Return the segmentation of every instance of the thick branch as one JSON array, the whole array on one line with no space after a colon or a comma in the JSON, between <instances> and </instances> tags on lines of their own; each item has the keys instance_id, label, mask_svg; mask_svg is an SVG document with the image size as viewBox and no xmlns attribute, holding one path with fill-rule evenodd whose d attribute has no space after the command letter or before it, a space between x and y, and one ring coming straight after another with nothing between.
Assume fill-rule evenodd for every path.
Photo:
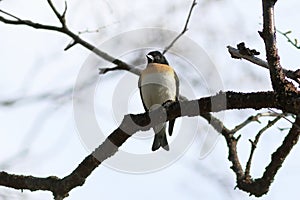
<instances>
[{"instance_id":1,"label":"thick branch","mask_svg":"<svg viewBox=\"0 0 300 200\"><path fill-rule=\"evenodd\" d=\"M282 144L272 155L272 159L269 165L267 166L262 178L258 181L262 181L262 185L270 185L274 179L274 177L279 169L280 169L284 161L292 149L297 143L299 138L300 132L300 116L298 115L291 129L288 134L285 138Z\"/></svg>"},{"instance_id":2,"label":"thick branch","mask_svg":"<svg viewBox=\"0 0 300 200\"><path fill-rule=\"evenodd\" d=\"M207 113L212 112L216 112L229 109L245 109L250 108L255 109L268 108L277 108L275 101L275 94L271 92L245 93L228 92L224 93L222 92L213 96L201 98L196 100L176 102L166 105L148 113L140 114L127 114L118 128L91 154L85 158L71 174L61 179L55 177L41 178L26 176L11 175L4 172L0 173L0 185L18 189L27 189L32 191L39 190L47 190L52 192L56 199L62 199L68 195L69 191L78 186L83 185L86 179L92 172L96 168L105 160L115 154L120 146L137 131L145 131L160 123L183 116L208 116ZM229 149L229 159L233 164L232 168L237 175L238 187L243 188L244 180L244 173L237 157L236 147L238 139L234 138L232 133L224 128L220 121L210 118L212 124L220 130L226 139ZM289 108L291 111L300 113L300 102L293 108ZM167 115L167 119L159 117ZM275 170L269 170L269 174ZM275 167L268 167L272 169Z\"/></svg>"},{"instance_id":3,"label":"thick branch","mask_svg":"<svg viewBox=\"0 0 300 200\"><path fill-rule=\"evenodd\" d=\"M182 116L196 116L210 112L216 112L228 109L243 109L250 108L257 109L269 107L276 108L274 103L275 97L273 92L247 93L247 94L231 92L227 92L225 93L220 93L214 96L189 101L177 102L166 105L165 108L160 108L148 113L133 115L126 115L120 125L91 155L87 156L77 168L69 175L61 179L55 177L43 178L38 178L30 176L26 176L10 175L4 172L0 174L0 185L18 189L27 189L32 191L39 190L48 190L52 192L57 199L67 196L69 191L76 187L84 184L85 180L92 172L99 165L105 160L116 153L118 149L131 135L140 130L144 131L149 129L155 125L159 124L167 120L173 119ZM157 116L163 116L167 113L167 119L162 118ZM292 110L300 112L300 105L298 109L294 109ZM227 104L224 104L223 100L226 100ZM149 116L155 116L151 118L151 124ZM235 145L234 143L230 145Z\"/></svg>"},{"instance_id":4,"label":"thick branch","mask_svg":"<svg viewBox=\"0 0 300 200\"><path fill-rule=\"evenodd\" d=\"M42 178L30 176L17 175L9 174L5 172L0 172L0 185L17 189L27 189L31 191L41 190L52 191L53 189L56 185L59 179L59 178L52 176L46 178Z\"/></svg>"},{"instance_id":5,"label":"thick branch","mask_svg":"<svg viewBox=\"0 0 300 200\"><path fill-rule=\"evenodd\" d=\"M276 44L275 26L274 13L274 6L276 2L275 0L262 0L263 8L263 31L261 35L264 40L266 52L270 73L272 84L274 91L279 95L277 99L281 102L280 103L284 104L284 97L286 96L286 92L292 91L297 92L296 88L294 88L292 84L285 80L285 76L283 72L282 68L280 65L280 58L278 54L278 50Z\"/></svg>"}]
</instances>

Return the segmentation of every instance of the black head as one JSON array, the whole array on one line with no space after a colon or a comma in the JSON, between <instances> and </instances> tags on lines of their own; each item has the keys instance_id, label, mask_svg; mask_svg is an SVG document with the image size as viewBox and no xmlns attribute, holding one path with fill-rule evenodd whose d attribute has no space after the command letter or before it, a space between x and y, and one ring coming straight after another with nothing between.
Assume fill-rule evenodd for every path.
<instances>
[{"instance_id":1,"label":"black head","mask_svg":"<svg viewBox=\"0 0 300 200\"><path fill-rule=\"evenodd\" d=\"M149 52L146 56L148 61L148 63L152 63L167 64L168 66L168 62L164 56L158 51L151 51L153 52Z\"/></svg>"}]
</instances>

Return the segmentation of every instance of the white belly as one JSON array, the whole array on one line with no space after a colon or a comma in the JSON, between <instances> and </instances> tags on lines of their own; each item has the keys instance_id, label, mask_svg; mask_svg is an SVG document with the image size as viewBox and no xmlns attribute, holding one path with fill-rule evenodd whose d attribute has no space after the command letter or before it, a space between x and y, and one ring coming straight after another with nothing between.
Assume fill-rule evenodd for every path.
<instances>
[{"instance_id":1,"label":"white belly","mask_svg":"<svg viewBox=\"0 0 300 200\"><path fill-rule=\"evenodd\" d=\"M169 73L165 73L162 72L158 73L154 73L143 76L143 78L141 84L141 90L142 96L144 103L145 106L149 109L154 106L157 107L157 104L161 105L167 101L170 100L175 101L176 95L176 82L174 77Z\"/></svg>"}]
</instances>

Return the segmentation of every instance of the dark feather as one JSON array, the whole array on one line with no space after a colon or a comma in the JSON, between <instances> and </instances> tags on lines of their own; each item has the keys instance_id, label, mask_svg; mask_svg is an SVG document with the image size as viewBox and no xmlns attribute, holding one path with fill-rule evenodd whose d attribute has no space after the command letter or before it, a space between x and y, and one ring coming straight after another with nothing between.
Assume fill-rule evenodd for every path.
<instances>
[{"instance_id":1,"label":"dark feather","mask_svg":"<svg viewBox=\"0 0 300 200\"><path fill-rule=\"evenodd\" d=\"M176 101L178 101L179 95L179 80L177 75L175 71L174 70L174 75L176 83ZM170 120L169 123L168 131L170 136L172 136L174 126L175 122L176 119L172 119L174 120Z\"/></svg>"},{"instance_id":2,"label":"dark feather","mask_svg":"<svg viewBox=\"0 0 300 200\"><path fill-rule=\"evenodd\" d=\"M157 133L155 133L154 139L152 147L152 151L156 151L157 150L161 147L166 150L169 151L169 147L166 134L165 130L165 126Z\"/></svg>"},{"instance_id":3,"label":"dark feather","mask_svg":"<svg viewBox=\"0 0 300 200\"><path fill-rule=\"evenodd\" d=\"M141 84L141 77L140 75L138 82L138 87L140 92L140 96L141 98L142 100L142 95ZM144 103L143 99L142 102L142 103L145 111L149 111L148 110L145 104Z\"/></svg>"}]
</instances>

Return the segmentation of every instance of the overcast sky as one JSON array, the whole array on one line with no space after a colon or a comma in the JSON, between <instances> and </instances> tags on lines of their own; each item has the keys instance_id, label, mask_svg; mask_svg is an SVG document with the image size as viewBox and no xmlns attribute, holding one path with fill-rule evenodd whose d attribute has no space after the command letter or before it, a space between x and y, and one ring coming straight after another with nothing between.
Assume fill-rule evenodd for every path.
<instances>
[{"instance_id":1,"label":"overcast sky","mask_svg":"<svg viewBox=\"0 0 300 200\"><path fill-rule=\"evenodd\" d=\"M85 106L91 106L93 114L104 138L118 126L123 115L129 112L142 113L143 109L137 87L137 76L127 72L113 72L97 77L92 85L95 90L82 90L79 98L72 101L72 90L85 69L91 69L90 74L96 76L98 67L111 66L80 45L76 45L67 51L62 50L72 41L68 37L56 32L32 29L28 27L7 25L0 23L0 100L28 97L30 98L10 106L0 106L1 131L0 150L0 169L12 173L45 177L51 175L63 177L69 174L90 152L93 148L102 142L101 137L97 135L93 138L86 134L94 131L80 129L78 123L90 123L86 118L79 122L76 116L76 109L86 111ZM91 199L210 199L256 199L241 190L235 189L235 177L227 157L228 150L224 139L209 129L205 121L198 118L177 120L174 137L170 138L170 147L174 156L165 162L164 151L154 155L150 150L154 132L141 133L124 144L121 149L120 158L110 161L99 167L88 177L84 185L71 191L68 200ZM188 32L166 56L179 75L181 83L181 92L190 98L197 98L214 93L220 90L231 90L245 92L271 90L268 71L245 61L232 59L226 50L227 45L235 46L240 42L245 41L246 45L261 52L260 58L265 59L264 44L257 32L262 29L262 14L261 1L200 0L192 14ZM120 57L129 62L137 61L136 55L140 55L138 67L142 68L145 61L144 53L155 48L163 49L173 35L181 31L192 1L175 0L171 1L163 0L148 1L144 0L93 0L83 1L68 1L67 22L74 32L99 29L98 33L85 33L80 36L114 56ZM260 198L265 200L296 199L298 192L297 176L300 163L297 158L300 152L299 144L293 150L276 176L268 194ZM0 4L0 8L19 17L37 22L60 25L46 1L36 0L21 1L15 0L2 0ZM254 178L261 177L265 167L270 161L270 154L278 147L287 132L278 129L292 126L287 120L283 120L262 136L253 161L252 173ZM283 31L292 30L291 38L300 38L298 23L300 2L296 0L278 1L275 12L277 29ZM299 50L289 44L283 36L277 35L281 64L287 69L296 69L299 65ZM244 167L248 158L250 145L248 139L253 137L270 119L263 119L261 124L254 123L243 129L238 151ZM52 194L44 191L32 192L1 188L0 194L12 199L52 199ZM230 111L221 116L230 129L254 113L266 111L246 110L248 111ZM52 99L48 97L34 101L29 97L44 94L63 94L60 98ZM174 147L182 134L187 142L177 153ZM163 165L150 164L149 160L143 161L140 157L157 158ZM211 134L211 141L206 145L205 133ZM55 4L62 11L64 4L57 0ZM91 95L93 104L89 104L85 95ZM205 158L201 156L203 152L208 154ZM200 64L190 68L190 64ZM145 167L136 171L141 166Z\"/></svg>"}]
</instances>

